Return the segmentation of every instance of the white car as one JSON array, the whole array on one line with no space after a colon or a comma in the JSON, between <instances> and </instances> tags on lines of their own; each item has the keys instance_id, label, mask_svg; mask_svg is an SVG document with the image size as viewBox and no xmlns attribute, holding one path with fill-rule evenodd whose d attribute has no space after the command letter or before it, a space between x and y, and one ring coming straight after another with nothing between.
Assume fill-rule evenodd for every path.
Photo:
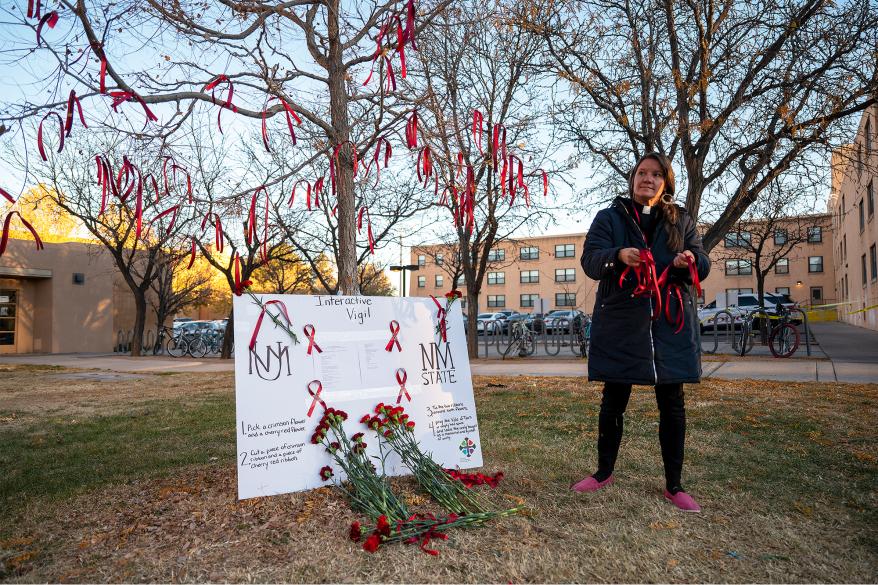
<instances>
[{"instance_id":1,"label":"white car","mask_svg":"<svg viewBox=\"0 0 878 585\"><path fill-rule=\"evenodd\" d=\"M482 313L477 315L477 333L480 334L485 333L486 331L493 335L499 335L502 331L502 322L506 316L504 313L497 312L495 313Z\"/></svg>"},{"instance_id":2,"label":"white car","mask_svg":"<svg viewBox=\"0 0 878 585\"><path fill-rule=\"evenodd\" d=\"M724 308L717 308L715 300L698 311L701 332L714 329L716 315L723 311L728 311L733 317L734 327L739 328L743 319L744 314L755 309L759 306L757 293L742 293L737 296L736 302ZM764 305L768 314L774 314L775 306L779 303L788 308L795 307L795 303L786 295L766 292L764 296ZM720 321L717 327L721 330L728 328L728 315L723 314L719 317Z\"/></svg>"}]
</instances>

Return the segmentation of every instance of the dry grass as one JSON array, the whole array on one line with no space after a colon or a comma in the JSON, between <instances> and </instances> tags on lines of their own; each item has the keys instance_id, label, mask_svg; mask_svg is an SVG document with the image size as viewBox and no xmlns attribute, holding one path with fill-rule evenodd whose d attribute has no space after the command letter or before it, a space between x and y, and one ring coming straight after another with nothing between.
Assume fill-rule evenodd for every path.
<instances>
[{"instance_id":1,"label":"dry grass","mask_svg":"<svg viewBox=\"0 0 878 585\"><path fill-rule=\"evenodd\" d=\"M524 501L529 513L485 528L455 532L435 559L407 546L389 546L370 556L344 537L355 516L335 491L324 490L237 502L232 437L227 456L213 463L148 472L95 486L86 484L73 495L22 495L14 509L0 511L0 576L15 582L65 581L522 582L614 581L619 582L878 582L878 443L874 429L878 405L877 385L834 385L715 380L687 388L689 435L684 483L705 507L701 515L681 515L663 501L656 411L650 388L638 388L632 398L615 486L595 495L570 493L568 484L593 470L598 386L569 378L475 378L484 455L488 471L504 470L507 478L492 495L499 507ZM197 410L214 400L233 410L231 375L181 374L160 380L159 388L136 379L80 383L84 404L68 388L53 390L58 372L30 370L11 384L0 382L0 413L21 412L14 423L0 421L0 441L12 433L36 433L39 427L63 425L63 415L111 419L121 409L155 409L158 400L208 419L217 408ZM413 504L423 501L407 477L394 482ZM46 400L62 410L43 416L39 403Z\"/></svg>"}]
</instances>

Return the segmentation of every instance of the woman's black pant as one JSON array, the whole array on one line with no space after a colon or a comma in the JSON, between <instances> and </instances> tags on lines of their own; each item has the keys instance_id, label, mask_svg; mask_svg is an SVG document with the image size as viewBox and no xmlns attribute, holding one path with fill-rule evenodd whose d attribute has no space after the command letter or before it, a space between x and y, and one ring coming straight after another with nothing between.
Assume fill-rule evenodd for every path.
<instances>
[{"instance_id":1,"label":"woman's black pant","mask_svg":"<svg viewBox=\"0 0 878 585\"><path fill-rule=\"evenodd\" d=\"M660 415L659 435L667 489L673 494L681 490L681 475L684 456L685 430L686 426L683 384L657 384L654 389ZM631 384L605 383L599 418L598 459L598 470L593 476L602 482L612 474L623 434L623 418L631 393Z\"/></svg>"}]
</instances>

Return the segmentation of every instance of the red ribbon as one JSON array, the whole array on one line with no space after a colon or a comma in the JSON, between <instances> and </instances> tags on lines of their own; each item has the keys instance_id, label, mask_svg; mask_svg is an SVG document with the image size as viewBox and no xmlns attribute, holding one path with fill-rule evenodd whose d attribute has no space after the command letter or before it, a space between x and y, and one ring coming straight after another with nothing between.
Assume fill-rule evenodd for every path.
<instances>
[{"instance_id":1,"label":"red ribbon","mask_svg":"<svg viewBox=\"0 0 878 585\"><path fill-rule=\"evenodd\" d=\"M358 233L360 233L362 226L362 221L365 214L367 223L367 231L368 243L371 255L374 255L374 245L375 243L370 219L367 207L361 207L358 214L357 227Z\"/></svg>"},{"instance_id":2,"label":"red ribbon","mask_svg":"<svg viewBox=\"0 0 878 585\"><path fill-rule=\"evenodd\" d=\"M249 349L253 350L256 344L257 337L265 314L269 305L278 305L288 324L291 325L291 321L289 317L287 309L284 303L279 300L271 300L266 302L263 306L252 333L250 342Z\"/></svg>"},{"instance_id":3,"label":"red ribbon","mask_svg":"<svg viewBox=\"0 0 878 585\"><path fill-rule=\"evenodd\" d=\"M234 89L233 83L225 74L221 74L204 86L204 91L210 90L212 99L214 103L217 103L221 106L217 118L219 130L222 135L223 132L221 122L221 113L223 109L229 109L234 112L237 112L237 107L232 104ZM225 81L228 85L228 94L227 98L224 102L217 99L215 93L216 86Z\"/></svg>"},{"instance_id":4,"label":"red ribbon","mask_svg":"<svg viewBox=\"0 0 878 585\"><path fill-rule=\"evenodd\" d=\"M126 91L112 91L108 93L112 97L112 102L111 106L114 112L118 112L118 107L123 103L133 100L139 102L143 109L147 118L144 128L145 128L149 121L158 121L157 117L148 107L144 99L140 96L134 93Z\"/></svg>"},{"instance_id":5,"label":"red ribbon","mask_svg":"<svg viewBox=\"0 0 878 585\"><path fill-rule=\"evenodd\" d=\"M194 236L192 236L191 239L190 255L190 259L186 269L189 270L194 264L196 256L196 241Z\"/></svg>"},{"instance_id":6,"label":"red ribbon","mask_svg":"<svg viewBox=\"0 0 878 585\"><path fill-rule=\"evenodd\" d=\"M49 25L49 28L54 29L59 19L58 11L53 11L48 13L41 18L37 27L36 32L37 47L41 46L41 36L42 30L45 25Z\"/></svg>"},{"instance_id":7,"label":"red ribbon","mask_svg":"<svg viewBox=\"0 0 878 585\"><path fill-rule=\"evenodd\" d=\"M629 272L634 272L636 283L632 296L651 296L655 298L656 306L652 316L653 321L661 315L664 301L664 314L666 319L675 329L674 333L678 334L683 329L684 321L684 304L682 296L682 289L679 284L669 282L671 264L657 278L655 261L651 251L647 249L639 250L641 264L636 267L626 266L619 279L619 287L623 288L625 278ZM696 265L692 257L686 256L687 266L696 293L700 296L702 291ZM677 300L678 311L676 317L672 317L671 306L673 300ZM663 299L661 289L665 290Z\"/></svg>"},{"instance_id":8,"label":"red ribbon","mask_svg":"<svg viewBox=\"0 0 878 585\"><path fill-rule=\"evenodd\" d=\"M472 131L474 140L480 153L483 153L482 145L483 125L483 114L478 110L474 110L473 114Z\"/></svg>"},{"instance_id":9,"label":"red ribbon","mask_svg":"<svg viewBox=\"0 0 878 585\"><path fill-rule=\"evenodd\" d=\"M15 200L10 193L5 190L1 188L0 189L0 196L2 196L7 199L10 203L15 203Z\"/></svg>"},{"instance_id":10,"label":"red ribbon","mask_svg":"<svg viewBox=\"0 0 878 585\"><path fill-rule=\"evenodd\" d=\"M77 109L79 118L83 127L88 128L84 118L83 110L80 101L76 95L75 90L71 90L68 99L66 118L65 126L66 136L70 136L72 129L74 114L74 105Z\"/></svg>"},{"instance_id":11,"label":"red ribbon","mask_svg":"<svg viewBox=\"0 0 878 585\"><path fill-rule=\"evenodd\" d=\"M57 152L62 152L64 145L64 122L59 114L53 111L45 115L42 119L38 127L37 140L38 150L41 157L44 161L48 160L43 143L43 124L48 117L53 116L57 118L59 123L60 139L59 146Z\"/></svg>"},{"instance_id":12,"label":"red ribbon","mask_svg":"<svg viewBox=\"0 0 878 585\"><path fill-rule=\"evenodd\" d=\"M307 414L308 417L311 417L315 408L317 403L320 403L324 410L327 408L326 403L320 398L320 394L322 391L322 383L316 379L308 383L307 388L309 395L313 397L313 400ZM316 391L311 388L316 382Z\"/></svg>"},{"instance_id":13,"label":"red ribbon","mask_svg":"<svg viewBox=\"0 0 878 585\"><path fill-rule=\"evenodd\" d=\"M405 132L407 148L411 149L417 149L417 141L418 119L417 109L413 110L406 124Z\"/></svg>"},{"instance_id":14,"label":"red ribbon","mask_svg":"<svg viewBox=\"0 0 878 585\"><path fill-rule=\"evenodd\" d=\"M400 385L400 390L396 402L398 405L401 402L403 395L411 402L411 398L406 388L405 383L407 380L407 371L403 368L398 368L395 375L397 381Z\"/></svg>"},{"instance_id":15,"label":"red ribbon","mask_svg":"<svg viewBox=\"0 0 878 585\"><path fill-rule=\"evenodd\" d=\"M443 342L447 342L447 331L446 314L446 310L439 302L435 296L431 295L429 296L437 306L437 318L441 337Z\"/></svg>"},{"instance_id":16,"label":"red ribbon","mask_svg":"<svg viewBox=\"0 0 878 585\"><path fill-rule=\"evenodd\" d=\"M10 225L13 215L18 215L23 224L31 233L34 237L36 244L37 250L42 250L44 247L42 241L33 226L26 220L21 215L18 211L12 211L7 214L4 223L2 233L2 237L0 237L0 257L5 251L7 246L10 228Z\"/></svg>"},{"instance_id":17,"label":"red ribbon","mask_svg":"<svg viewBox=\"0 0 878 585\"><path fill-rule=\"evenodd\" d=\"M397 350L401 352L401 347L397 337L400 330L400 325L396 320L392 320L389 325L390 330L392 334L391 338L385 347L385 351L391 352L395 344Z\"/></svg>"},{"instance_id":18,"label":"red ribbon","mask_svg":"<svg viewBox=\"0 0 878 585\"><path fill-rule=\"evenodd\" d=\"M312 324L307 324L303 327L303 331L308 338L309 342L309 345L307 349L307 354L310 355L312 354L312 349L316 349L317 353L322 353L322 349L320 347L316 342L314 338L315 336L316 330Z\"/></svg>"},{"instance_id":19,"label":"red ribbon","mask_svg":"<svg viewBox=\"0 0 878 585\"><path fill-rule=\"evenodd\" d=\"M28 0L27 18L40 18L41 8L41 0Z\"/></svg>"}]
</instances>

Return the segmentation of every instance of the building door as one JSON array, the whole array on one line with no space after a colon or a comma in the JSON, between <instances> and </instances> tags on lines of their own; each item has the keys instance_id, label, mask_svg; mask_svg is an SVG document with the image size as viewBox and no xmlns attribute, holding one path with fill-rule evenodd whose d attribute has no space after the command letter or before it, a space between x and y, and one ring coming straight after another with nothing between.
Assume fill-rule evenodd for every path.
<instances>
[{"instance_id":1,"label":"building door","mask_svg":"<svg viewBox=\"0 0 878 585\"><path fill-rule=\"evenodd\" d=\"M16 314L18 294L18 290L8 289L0 289L0 354L11 353L17 353L16 341Z\"/></svg>"}]
</instances>

